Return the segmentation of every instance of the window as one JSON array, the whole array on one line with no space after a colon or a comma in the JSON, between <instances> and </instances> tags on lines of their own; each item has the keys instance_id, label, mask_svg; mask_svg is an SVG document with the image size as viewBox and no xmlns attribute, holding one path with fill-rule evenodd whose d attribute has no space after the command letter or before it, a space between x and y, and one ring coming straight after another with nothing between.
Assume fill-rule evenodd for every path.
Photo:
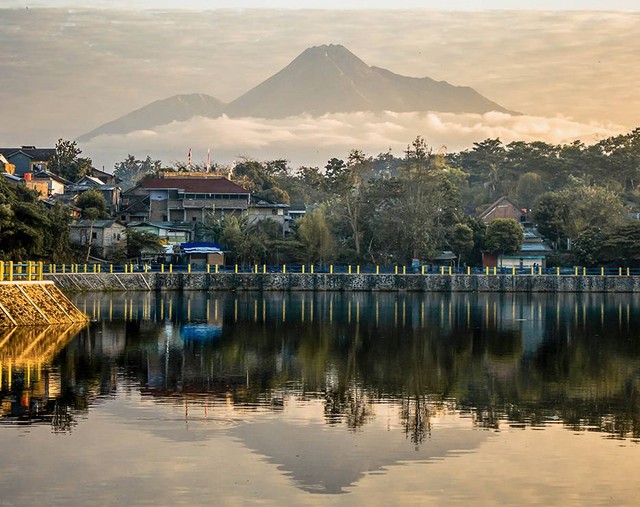
<instances>
[{"instance_id":1,"label":"window","mask_svg":"<svg viewBox=\"0 0 640 507\"><path fill-rule=\"evenodd\" d=\"M93 240L97 239L97 232L92 232L92 238Z\"/></svg>"}]
</instances>

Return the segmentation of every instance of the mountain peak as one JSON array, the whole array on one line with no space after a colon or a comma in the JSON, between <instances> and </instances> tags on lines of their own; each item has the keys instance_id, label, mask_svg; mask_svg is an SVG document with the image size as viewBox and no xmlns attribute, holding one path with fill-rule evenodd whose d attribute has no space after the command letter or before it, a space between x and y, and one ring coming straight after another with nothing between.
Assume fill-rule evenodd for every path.
<instances>
[{"instance_id":1,"label":"mountain peak","mask_svg":"<svg viewBox=\"0 0 640 507\"><path fill-rule=\"evenodd\" d=\"M491 111L511 112L468 87L455 86L444 81L436 81L427 77L421 78L403 76L381 68L368 65L341 44L326 44L307 48L284 68L226 106L212 97L202 94L180 95L153 103L100 127L79 139L85 140L100 134L132 131L169 123L174 120L183 121L195 116L215 117L223 113L230 117L283 118L305 114L317 116L329 113L365 111L376 112L384 111L409 112L435 111L457 113L483 113Z\"/></svg>"}]
</instances>

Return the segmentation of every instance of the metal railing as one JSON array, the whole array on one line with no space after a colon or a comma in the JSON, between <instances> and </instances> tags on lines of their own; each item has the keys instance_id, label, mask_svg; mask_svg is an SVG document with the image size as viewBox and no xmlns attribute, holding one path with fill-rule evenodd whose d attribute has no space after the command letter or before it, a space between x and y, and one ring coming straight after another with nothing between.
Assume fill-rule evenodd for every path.
<instances>
[{"instance_id":1,"label":"metal railing","mask_svg":"<svg viewBox=\"0 0 640 507\"><path fill-rule=\"evenodd\" d=\"M175 264L49 264L41 262L6 262L0 261L0 281L36 281L43 280L45 275L50 274L149 273L243 273L263 274L274 273L321 274L341 274L356 275L360 274L393 275L474 275L497 276L501 275L524 276L640 276L640 267L583 267L579 266L543 268L539 266L522 268L518 267L463 267L432 265L413 266L395 265L360 265L302 264L280 265L256 264L247 265Z\"/></svg>"}]
</instances>

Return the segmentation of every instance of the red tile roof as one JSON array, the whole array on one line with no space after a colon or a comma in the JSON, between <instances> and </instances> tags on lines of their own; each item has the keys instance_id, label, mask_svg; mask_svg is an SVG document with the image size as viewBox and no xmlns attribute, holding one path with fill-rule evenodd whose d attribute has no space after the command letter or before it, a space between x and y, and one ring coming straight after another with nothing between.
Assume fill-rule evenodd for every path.
<instances>
[{"instance_id":1,"label":"red tile roof","mask_svg":"<svg viewBox=\"0 0 640 507\"><path fill-rule=\"evenodd\" d=\"M224 177L216 178L188 177L178 177L174 178L148 178L141 181L141 187L147 189L177 189L192 193L207 193L230 194L249 194L249 191Z\"/></svg>"}]
</instances>

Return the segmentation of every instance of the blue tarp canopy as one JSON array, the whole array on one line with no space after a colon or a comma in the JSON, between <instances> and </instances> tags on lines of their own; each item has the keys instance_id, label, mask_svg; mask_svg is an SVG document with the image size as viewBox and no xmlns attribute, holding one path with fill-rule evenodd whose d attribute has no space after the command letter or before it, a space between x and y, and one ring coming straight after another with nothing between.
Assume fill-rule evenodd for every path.
<instances>
[{"instance_id":1,"label":"blue tarp canopy","mask_svg":"<svg viewBox=\"0 0 640 507\"><path fill-rule=\"evenodd\" d=\"M190 242L188 243L181 243L180 245L184 252L188 254L199 253L219 253L222 251L219 245L215 243L201 242Z\"/></svg>"}]
</instances>

